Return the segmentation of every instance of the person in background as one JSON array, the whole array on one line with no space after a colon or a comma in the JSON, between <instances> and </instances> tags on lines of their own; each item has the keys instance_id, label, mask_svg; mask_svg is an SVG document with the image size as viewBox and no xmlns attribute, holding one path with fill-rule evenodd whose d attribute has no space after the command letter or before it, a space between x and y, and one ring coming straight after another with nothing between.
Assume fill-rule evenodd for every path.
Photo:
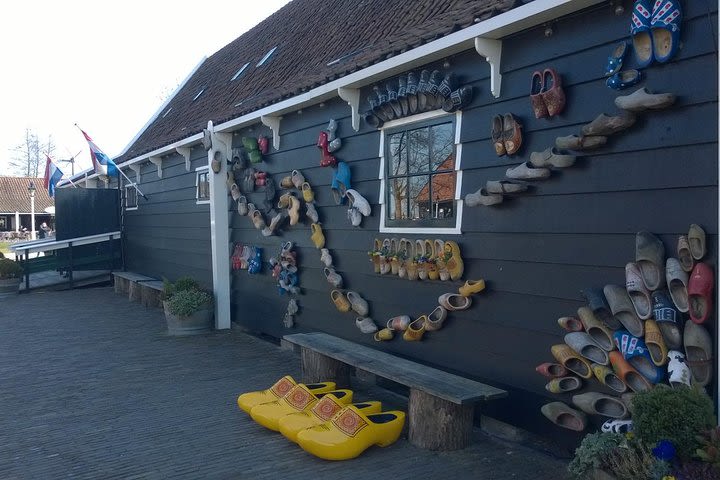
<instances>
[{"instance_id":1,"label":"person in background","mask_svg":"<svg viewBox=\"0 0 720 480\"><path fill-rule=\"evenodd\" d=\"M51 230L47 224L46 222L42 222L38 233L39 237L39 239L43 239L50 235Z\"/></svg>"}]
</instances>

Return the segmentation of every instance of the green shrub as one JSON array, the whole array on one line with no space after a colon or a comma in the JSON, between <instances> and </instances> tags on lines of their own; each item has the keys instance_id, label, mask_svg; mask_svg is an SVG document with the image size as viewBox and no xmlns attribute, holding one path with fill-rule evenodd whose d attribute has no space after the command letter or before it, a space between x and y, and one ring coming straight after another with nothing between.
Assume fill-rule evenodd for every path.
<instances>
[{"instance_id":1,"label":"green shrub","mask_svg":"<svg viewBox=\"0 0 720 480\"><path fill-rule=\"evenodd\" d=\"M599 432L586 435L575 452L575 456L568 466L568 471L574 478L584 480L590 477L592 470L603 468L606 458L610 453L614 449L624 442L625 438L623 434L609 433L603 433Z\"/></svg>"},{"instance_id":2,"label":"green shrub","mask_svg":"<svg viewBox=\"0 0 720 480\"><path fill-rule=\"evenodd\" d=\"M179 291L176 291L168 301L168 308L171 313L178 316L187 316L212 304L213 300L212 296L206 292L199 290L183 290Z\"/></svg>"},{"instance_id":3,"label":"green shrub","mask_svg":"<svg viewBox=\"0 0 720 480\"><path fill-rule=\"evenodd\" d=\"M678 456L682 459L689 459L700 445L695 435L715 425L714 409L712 401L706 394L696 388L681 388L675 389L662 385L657 385L654 389L636 394L633 399L633 413L634 431L638 438L650 446L655 446L659 440L669 440L675 447Z\"/></svg>"},{"instance_id":4,"label":"green shrub","mask_svg":"<svg viewBox=\"0 0 720 480\"><path fill-rule=\"evenodd\" d=\"M179 277L175 282L171 282L167 279L163 277L163 299L168 300L176 293L181 291L198 290L202 290L198 282L189 276Z\"/></svg>"},{"instance_id":5,"label":"green shrub","mask_svg":"<svg viewBox=\"0 0 720 480\"><path fill-rule=\"evenodd\" d=\"M0 258L0 278L20 278L23 274L23 270L22 266L18 263L10 259L6 258Z\"/></svg>"},{"instance_id":6,"label":"green shrub","mask_svg":"<svg viewBox=\"0 0 720 480\"><path fill-rule=\"evenodd\" d=\"M607 456L605 462L605 470L610 473L619 480L637 480L639 479L660 480L666 475L670 473L670 468L669 464L654 457L650 449L640 441L636 440L630 440L625 443L613 449Z\"/></svg>"}]
</instances>

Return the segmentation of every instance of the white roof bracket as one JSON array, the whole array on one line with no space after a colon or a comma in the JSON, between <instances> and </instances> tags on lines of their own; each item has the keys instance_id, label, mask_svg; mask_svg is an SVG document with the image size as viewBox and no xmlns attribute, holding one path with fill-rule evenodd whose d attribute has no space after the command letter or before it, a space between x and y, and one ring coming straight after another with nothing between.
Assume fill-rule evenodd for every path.
<instances>
[{"instance_id":1,"label":"white roof bracket","mask_svg":"<svg viewBox=\"0 0 720 480\"><path fill-rule=\"evenodd\" d=\"M184 157L186 171L190 171L191 166L191 162L190 157L191 149L188 147L176 147L175 149L177 153Z\"/></svg>"},{"instance_id":2,"label":"white roof bracket","mask_svg":"<svg viewBox=\"0 0 720 480\"><path fill-rule=\"evenodd\" d=\"M147 159L151 162L151 163L157 166L157 174L159 178L162 178L162 164L163 162L162 157L156 156L152 156Z\"/></svg>"},{"instance_id":3,"label":"white roof bracket","mask_svg":"<svg viewBox=\"0 0 720 480\"><path fill-rule=\"evenodd\" d=\"M280 123L281 117L272 115L262 115L260 118L262 124L270 128L273 134L273 146L275 150L279 150L280 146Z\"/></svg>"},{"instance_id":4,"label":"white roof bracket","mask_svg":"<svg viewBox=\"0 0 720 480\"><path fill-rule=\"evenodd\" d=\"M141 182L141 166L138 162L137 164L133 164L129 165L130 169L132 169L135 173L136 178L136 182L139 183Z\"/></svg>"},{"instance_id":5,"label":"white roof bracket","mask_svg":"<svg viewBox=\"0 0 720 480\"><path fill-rule=\"evenodd\" d=\"M502 49L502 41L500 40L478 37L474 37L475 47L478 54L485 58L490 65L491 92L495 98L499 98L501 93L501 84L502 76L500 72Z\"/></svg>"},{"instance_id":6,"label":"white roof bracket","mask_svg":"<svg viewBox=\"0 0 720 480\"><path fill-rule=\"evenodd\" d=\"M360 89L356 88L340 87L338 89L338 95L342 100L346 101L351 108L351 118L352 126L355 131L359 131L360 125L359 105L360 99Z\"/></svg>"}]
</instances>

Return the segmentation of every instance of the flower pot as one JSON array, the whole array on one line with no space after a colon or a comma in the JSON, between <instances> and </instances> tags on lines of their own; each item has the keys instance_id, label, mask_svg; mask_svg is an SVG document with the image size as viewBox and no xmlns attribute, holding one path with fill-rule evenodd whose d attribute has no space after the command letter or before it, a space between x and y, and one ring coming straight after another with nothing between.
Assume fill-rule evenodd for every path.
<instances>
[{"instance_id":1,"label":"flower pot","mask_svg":"<svg viewBox=\"0 0 720 480\"><path fill-rule=\"evenodd\" d=\"M19 293L19 287L22 281L22 278L0 278L0 298L10 297Z\"/></svg>"},{"instance_id":2,"label":"flower pot","mask_svg":"<svg viewBox=\"0 0 720 480\"><path fill-rule=\"evenodd\" d=\"M199 310L188 316L180 316L170 313L166 300L163 304L168 331L170 335L180 336L206 333L212 330L214 325L214 309L211 307Z\"/></svg>"}]
</instances>

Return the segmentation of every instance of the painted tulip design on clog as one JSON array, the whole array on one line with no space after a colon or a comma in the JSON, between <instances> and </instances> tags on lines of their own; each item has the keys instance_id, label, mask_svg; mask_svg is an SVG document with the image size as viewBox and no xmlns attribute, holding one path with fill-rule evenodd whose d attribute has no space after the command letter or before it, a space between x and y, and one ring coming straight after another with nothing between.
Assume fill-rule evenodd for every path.
<instances>
[{"instance_id":1,"label":"painted tulip design on clog","mask_svg":"<svg viewBox=\"0 0 720 480\"><path fill-rule=\"evenodd\" d=\"M249 392L241 394L237 400L239 408L248 413L256 405L276 400L284 396L297 384L291 376L284 376L269 388L265 390ZM325 393L334 390L337 385L333 382L325 382L323 383L309 384L305 386L316 394Z\"/></svg>"}]
</instances>

